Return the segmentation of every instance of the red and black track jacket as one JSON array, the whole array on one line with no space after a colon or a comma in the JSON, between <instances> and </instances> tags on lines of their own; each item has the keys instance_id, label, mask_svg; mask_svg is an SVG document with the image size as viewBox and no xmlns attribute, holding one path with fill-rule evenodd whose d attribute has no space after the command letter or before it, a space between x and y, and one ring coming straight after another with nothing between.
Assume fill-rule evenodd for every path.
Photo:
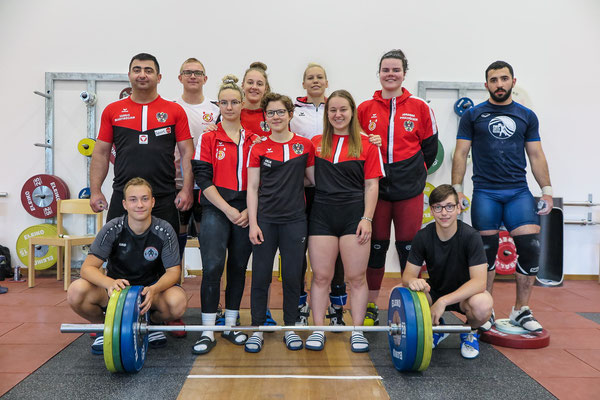
<instances>
[{"instance_id":1,"label":"red and black track jacket","mask_svg":"<svg viewBox=\"0 0 600 400\"><path fill-rule=\"evenodd\" d=\"M239 144L235 143L227 134L219 123L216 130L204 133L199 138L192 164L195 180L202 192L200 200L201 204L212 204L204 197L204 191L213 184L225 201L239 200L245 200L247 187L247 172L246 163L251 146L257 135L248 130L241 129Z\"/></svg>"},{"instance_id":2,"label":"red and black track jacket","mask_svg":"<svg viewBox=\"0 0 600 400\"><path fill-rule=\"evenodd\" d=\"M379 135L382 140L381 152L385 166L386 177L380 180L379 191L380 198L390 201L397 201L413 197L421 193L425 186L427 175L427 170L433 163L437 154L438 142L438 132L435 117L433 111L425 101L413 95L403 87L403 94L399 97L388 99L383 99L381 89L375 92L372 100L364 101L358 108L358 118L363 131L369 134Z\"/></svg>"}]
</instances>

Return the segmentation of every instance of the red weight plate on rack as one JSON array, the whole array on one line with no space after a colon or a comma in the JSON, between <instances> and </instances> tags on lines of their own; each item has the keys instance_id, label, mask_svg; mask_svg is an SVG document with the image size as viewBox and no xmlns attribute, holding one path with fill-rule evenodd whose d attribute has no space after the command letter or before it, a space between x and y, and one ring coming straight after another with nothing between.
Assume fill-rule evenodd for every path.
<instances>
[{"instance_id":1,"label":"red weight plate on rack","mask_svg":"<svg viewBox=\"0 0 600 400\"><path fill-rule=\"evenodd\" d=\"M67 185L59 178L53 175L40 174L33 176L26 181L22 188L21 195L21 201L23 206L28 213L35 217L44 219L54 217L57 213L57 203L59 199L69 199L69 190Z\"/></svg>"}]
</instances>

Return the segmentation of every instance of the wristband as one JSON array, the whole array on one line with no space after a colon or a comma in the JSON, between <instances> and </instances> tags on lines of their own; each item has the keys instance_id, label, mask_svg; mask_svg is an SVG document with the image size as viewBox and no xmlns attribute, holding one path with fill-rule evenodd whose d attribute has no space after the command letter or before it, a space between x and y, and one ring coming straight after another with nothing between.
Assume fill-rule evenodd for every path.
<instances>
[{"instance_id":1,"label":"wristband","mask_svg":"<svg viewBox=\"0 0 600 400\"><path fill-rule=\"evenodd\" d=\"M552 186L545 186L541 188L542 192L542 195L547 195L552 197L553 195L553 191Z\"/></svg>"},{"instance_id":2,"label":"wristband","mask_svg":"<svg viewBox=\"0 0 600 400\"><path fill-rule=\"evenodd\" d=\"M461 184L453 184L452 186L455 190L458 193L462 193L463 191L463 185Z\"/></svg>"},{"instance_id":3,"label":"wristband","mask_svg":"<svg viewBox=\"0 0 600 400\"><path fill-rule=\"evenodd\" d=\"M373 222L373 219L365 216L363 216L359 219L364 220L366 220L370 222Z\"/></svg>"}]
</instances>

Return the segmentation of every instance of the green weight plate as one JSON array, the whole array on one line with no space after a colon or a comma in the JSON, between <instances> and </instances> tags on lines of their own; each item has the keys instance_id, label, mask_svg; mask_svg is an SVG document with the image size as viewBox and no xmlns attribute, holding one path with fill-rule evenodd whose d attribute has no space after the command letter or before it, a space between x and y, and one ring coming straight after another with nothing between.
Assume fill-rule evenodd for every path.
<instances>
[{"instance_id":1,"label":"green weight plate","mask_svg":"<svg viewBox=\"0 0 600 400\"><path fill-rule=\"evenodd\" d=\"M423 358L420 366L417 371L423 371L427 369L430 363L432 354L433 345L432 326L432 322L430 309L427 297L424 292L418 291L420 292L416 292L421 306L422 312L422 317L424 329L424 345Z\"/></svg>"},{"instance_id":2,"label":"green weight plate","mask_svg":"<svg viewBox=\"0 0 600 400\"><path fill-rule=\"evenodd\" d=\"M127 286L121 293L118 299L113 326L112 345L113 361L117 372L124 372L120 354L120 339L121 323L123 311L124 306L127 293L131 286Z\"/></svg>"},{"instance_id":3,"label":"green weight plate","mask_svg":"<svg viewBox=\"0 0 600 400\"><path fill-rule=\"evenodd\" d=\"M111 295L108 304L105 314L103 348L104 361L107 368L110 372L117 372L117 370L114 363L112 345L113 347L113 330L116 308L121 291L114 290Z\"/></svg>"},{"instance_id":4,"label":"green weight plate","mask_svg":"<svg viewBox=\"0 0 600 400\"><path fill-rule=\"evenodd\" d=\"M416 318L417 322L417 355L412 370L417 371L420 367L422 363L423 359L424 347L424 336L423 315L421 306L417 293L411 290L410 293L412 297L415 309Z\"/></svg>"},{"instance_id":5,"label":"green weight plate","mask_svg":"<svg viewBox=\"0 0 600 400\"><path fill-rule=\"evenodd\" d=\"M438 170L442 164L443 163L445 154L443 146L441 141L438 140L438 146L437 153L435 159L433 163L430 167L427 172L428 175L432 174Z\"/></svg>"}]
</instances>

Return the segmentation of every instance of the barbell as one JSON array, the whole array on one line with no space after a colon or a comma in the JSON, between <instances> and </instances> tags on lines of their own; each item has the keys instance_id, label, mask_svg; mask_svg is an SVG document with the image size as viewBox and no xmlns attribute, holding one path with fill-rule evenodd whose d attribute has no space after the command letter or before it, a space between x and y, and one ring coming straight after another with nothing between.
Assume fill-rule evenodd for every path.
<instances>
[{"instance_id":1,"label":"barbell","mask_svg":"<svg viewBox=\"0 0 600 400\"><path fill-rule=\"evenodd\" d=\"M113 291L110 297L106 312L104 324L62 324L60 329L62 333L99 333L104 335L103 347L104 359L107 369L112 372L138 372L143 366L146 357L148 344L148 334L152 332L184 331L189 332L216 331L260 331L264 332L297 331L351 332L356 330L366 332L387 332L392 360L396 368L401 371L425 371L431 361L433 333L469 333L472 327L465 325L450 325L432 326L430 311L426 295L422 292L417 292L401 287L394 288L390 295L388 314L388 325L376 326L235 326L177 325L173 326L149 324L148 314L140 314L140 305L142 301L142 286L129 286L121 291Z\"/></svg>"}]
</instances>

